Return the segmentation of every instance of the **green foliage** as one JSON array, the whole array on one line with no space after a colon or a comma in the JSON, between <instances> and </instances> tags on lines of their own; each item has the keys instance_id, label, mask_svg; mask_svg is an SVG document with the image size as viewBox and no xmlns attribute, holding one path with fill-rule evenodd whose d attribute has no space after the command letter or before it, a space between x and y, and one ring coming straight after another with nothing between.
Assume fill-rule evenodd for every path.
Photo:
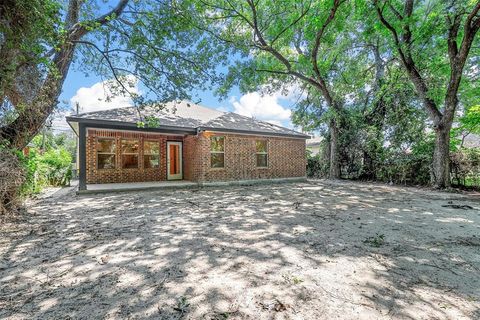
<instances>
[{"instance_id":1,"label":"green foliage","mask_svg":"<svg viewBox=\"0 0 480 320\"><path fill-rule=\"evenodd\" d=\"M430 169L432 158L432 153L424 152L426 153L418 152L403 152L399 150L392 151L388 149L385 156L385 159L378 167L377 179L381 181L399 184L414 185L428 185L430 181Z\"/></svg>"},{"instance_id":2,"label":"green foliage","mask_svg":"<svg viewBox=\"0 0 480 320\"><path fill-rule=\"evenodd\" d=\"M23 155L23 153L18 154L26 173L26 180L21 189L21 194L28 195L39 193L45 186L62 186L69 185L72 175L71 167L73 155L75 151L74 144L74 140L65 134L55 134L47 132L43 135L39 135L34 138L32 142L27 155Z\"/></svg>"},{"instance_id":3,"label":"green foliage","mask_svg":"<svg viewBox=\"0 0 480 320\"><path fill-rule=\"evenodd\" d=\"M480 148L461 148L461 149L453 153L451 158L451 162L452 182L454 185L461 186L469 188L470 187L480 188Z\"/></svg>"},{"instance_id":4,"label":"green foliage","mask_svg":"<svg viewBox=\"0 0 480 320\"><path fill-rule=\"evenodd\" d=\"M314 155L309 151L307 149L307 177L312 178L324 178L328 176L328 171L329 167L328 165L328 161L325 161L325 159L321 157L322 155L321 153Z\"/></svg>"},{"instance_id":5,"label":"green foliage","mask_svg":"<svg viewBox=\"0 0 480 320\"><path fill-rule=\"evenodd\" d=\"M160 126L160 119L156 118L158 117L150 116L146 116L144 120L145 121L141 121L137 122L137 127L142 128L156 128Z\"/></svg>"},{"instance_id":6,"label":"green foliage","mask_svg":"<svg viewBox=\"0 0 480 320\"><path fill-rule=\"evenodd\" d=\"M51 130L43 129L41 133L34 137L30 143L31 146L38 150L40 149L45 150L60 148L64 148L73 156L76 152L76 139L74 136L73 132L54 133Z\"/></svg>"},{"instance_id":7,"label":"green foliage","mask_svg":"<svg viewBox=\"0 0 480 320\"><path fill-rule=\"evenodd\" d=\"M23 167L25 170L25 180L20 189L20 194L28 196L29 195L35 194L40 192L42 187L40 183L37 182L36 173L38 170L38 161L34 152L32 152L29 156L25 156L21 153L19 153L19 158Z\"/></svg>"},{"instance_id":8,"label":"green foliage","mask_svg":"<svg viewBox=\"0 0 480 320\"><path fill-rule=\"evenodd\" d=\"M137 105L177 100L199 99L199 93L205 90L211 89L212 84L217 84L216 69L227 61L222 46L215 46L203 31L185 23L184 14L177 6L177 2L171 2L153 0L131 1L119 20L116 15L107 16L108 23L100 25L92 21L101 9L92 2L85 2L83 9L86 18L82 23L89 32L88 41L92 40L98 48L91 45L78 46L82 72L100 75L108 79L121 80L108 82L113 96L120 93L130 96ZM142 85L142 95L135 94L129 84L129 79L138 80ZM150 126L145 120L139 126Z\"/></svg>"},{"instance_id":9,"label":"green foliage","mask_svg":"<svg viewBox=\"0 0 480 320\"><path fill-rule=\"evenodd\" d=\"M1 50L2 66L0 69L0 93L10 85L17 68L26 64L40 64L44 67L49 65L49 61L45 56L45 52L57 46L61 37L59 30L62 30L60 18L61 5L58 1L52 0L7 0L0 3L0 38L2 39L0 45Z\"/></svg>"},{"instance_id":10,"label":"green foliage","mask_svg":"<svg viewBox=\"0 0 480 320\"><path fill-rule=\"evenodd\" d=\"M480 134L480 105L476 105L467 109L465 115L461 117L459 121L463 129L471 133L473 133Z\"/></svg>"},{"instance_id":11,"label":"green foliage","mask_svg":"<svg viewBox=\"0 0 480 320\"><path fill-rule=\"evenodd\" d=\"M376 235L367 238L363 241L364 243L374 247L380 247L384 245L385 243L385 238L384 234L380 234L376 233Z\"/></svg>"},{"instance_id":12,"label":"green foliage","mask_svg":"<svg viewBox=\"0 0 480 320\"><path fill-rule=\"evenodd\" d=\"M465 110L465 114L458 119L458 127L452 129L451 134L451 139L456 141L456 146L460 146L462 141L462 137L464 137L470 134L480 134L480 105L475 105Z\"/></svg>"},{"instance_id":13,"label":"green foliage","mask_svg":"<svg viewBox=\"0 0 480 320\"><path fill-rule=\"evenodd\" d=\"M60 13L61 5L58 1L50 0L16 0L14 1L5 1L0 6L0 11L2 14L1 20L7 22L6 24L0 24L0 32L8 42L1 45L18 45L22 55L26 53L36 55L46 51L48 47L55 45L58 40L58 34L56 30L60 25ZM19 41L15 43L7 43L11 40Z\"/></svg>"},{"instance_id":14,"label":"green foliage","mask_svg":"<svg viewBox=\"0 0 480 320\"><path fill-rule=\"evenodd\" d=\"M21 191L24 195L28 195L38 193L46 186L64 186L69 184L72 177L71 165L72 161L72 157L68 151L63 148L58 149L50 149L42 154L37 150L31 150L28 156L22 158L23 165L26 169L26 181L23 186Z\"/></svg>"},{"instance_id":15,"label":"green foliage","mask_svg":"<svg viewBox=\"0 0 480 320\"><path fill-rule=\"evenodd\" d=\"M175 307L173 309L181 314L183 314L187 312L189 307L190 307L190 303L189 303L187 298L183 296L181 296L177 301L177 303Z\"/></svg>"},{"instance_id":16,"label":"green foliage","mask_svg":"<svg viewBox=\"0 0 480 320\"><path fill-rule=\"evenodd\" d=\"M201 30L206 30L210 37L210 44L225 48L224 52L228 53L229 67L216 93L225 97L232 88L238 86L242 92L261 90L268 92L291 88L293 85L308 86L312 84L307 78L318 80L318 75L313 75L313 67L312 56L317 36L322 29L321 42L318 47L319 56L316 66L320 75L328 84L328 89L335 91L334 99L344 100L344 95L352 90L358 80L354 69L361 66L357 52L351 48L353 31L357 26L354 21L348 19L353 9L353 2L342 2L333 19L326 28L322 27L328 20L331 13L333 2L329 0L313 1L272 0L247 2L239 0L229 1L210 0L206 1L190 0L181 2L180 10L186 25L192 25ZM318 85L311 91L319 92ZM255 23L258 27L259 36L254 27Z\"/></svg>"},{"instance_id":17,"label":"green foliage","mask_svg":"<svg viewBox=\"0 0 480 320\"><path fill-rule=\"evenodd\" d=\"M396 101L391 100L385 111L380 124L369 124L363 107L351 107L345 114L347 125L344 126L340 141L342 172L343 178L376 180L390 183L427 185L430 180L430 171L433 149L434 135L425 133L424 120L426 116L421 109L405 101ZM320 155L308 158L307 172L310 177L324 177L328 166L327 156L328 150L328 136L326 136L322 145ZM400 95L397 90L396 97Z\"/></svg>"},{"instance_id":18,"label":"green foliage","mask_svg":"<svg viewBox=\"0 0 480 320\"><path fill-rule=\"evenodd\" d=\"M62 148L58 149L51 149L47 151L39 157L39 163L38 172L40 176L45 179L46 184L54 186L63 186L69 184L71 177L71 168L72 158L68 151Z\"/></svg>"},{"instance_id":19,"label":"green foliage","mask_svg":"<svg viewBox=\"0 0 480 320\"><path fill-rule=\"evenodd\" d=\"M416 64L416 68L424 79L428 87L428 97L433 100L438 107L444 106L446 94L451 73L451 67L448 54L448 45L449 27L454 17L458 15L460 22L460 26L456 39L460 46L465 31L463 27L468 15L476 5L478 1L415 1L412 16L407 19L400 18L398 14L403 12L405 1L401 0L379 0L377 2L385 18L399 34L408 26L413 40L410 44L402 43L401 45L405 51L411 52ZM472 80L478 73L473 70L478 63L479 47L475 46L471 49L458 94L464 104L471 105L478 98L479 82ZM373 26L375 31L372 35L378 34L387 41L387 45L397 56L394 38L389 30L381 24L380 19L374 19ZM372 5L373 1L363 0L366 12L375 15L375 9Z\"/></svg>"}]
</instances>

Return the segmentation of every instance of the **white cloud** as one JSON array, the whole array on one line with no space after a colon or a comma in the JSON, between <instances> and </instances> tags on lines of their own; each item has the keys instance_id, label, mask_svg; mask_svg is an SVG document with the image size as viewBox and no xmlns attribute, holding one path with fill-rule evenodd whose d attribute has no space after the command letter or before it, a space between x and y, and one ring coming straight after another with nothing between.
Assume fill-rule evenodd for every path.
<instances>
[{"instance_id":1,"label":"white cloud","mask_svg":"<svg viewBox=\"0 0 480 320\"><path fill-rule=\"evenodd\" d=\"M243 95L238 101L234 96L229 100L232 104L235 112L241 115L253 117L263 120L288 120L291 114L291 110L283 107L279 103L279 99L278 94L262 96L259 92L253 92Z\"/></svg>"},{"instance_id":2,"label":"white cloud","mask_svg":"<svg viewBox=\"0 0 480 320\"><path fill-rule=\"evenodd\" d=\"M290 104L298 99L299 95L298 88L294 86L285 94L279 92L275 92L271 94L262 94L258 92L252 92L245 94L238 99L235 97L230 98L230 102L233 107L233 112L246 116L252 117L274 124L283 126L292 127L290 119L292 113L290 109L281 105L281 100L286 101Z\"/></svg>"},{"instance_id":3,"label":"white cloud","mask_svg":"<svg viewBox=\"0 0 480 320\"><path fill-rule=\"evenodd\" d=\"M123 95L119 93L115 93L109 86L107 80L102 82L98 82L89 87L82 87L78 89L75 95L71 98L69 102L71 110L65 112L61 112L52 119L52 129L59 131L66 131L70 128L65 119L65 117L72 114L76 107L76 103L79 102L79 113L91 112L131 106L132 102L131 98L127 95ZM131 77L124 82L129 83L129 91L134 94L139 94L138 82L135 78Z\"/></svg>"},{"instance_id":4,"label":"white cloud","mask_svg":"<svg viewBox=\"0 0 480 320\"><path fill-rule=\"evenodd\" d=\"M80 106L80 113L90 112L130 106L132 105L132 99L127 95L123 95L118 93L114 93L109 87L107 81L96 83L90 87L81 87L70 100L70 104L73 110L78 102ZM132 93L137 94L139 93L138 82L132 79L132 87L128 89Z\"/></svg>"}]
</instances>

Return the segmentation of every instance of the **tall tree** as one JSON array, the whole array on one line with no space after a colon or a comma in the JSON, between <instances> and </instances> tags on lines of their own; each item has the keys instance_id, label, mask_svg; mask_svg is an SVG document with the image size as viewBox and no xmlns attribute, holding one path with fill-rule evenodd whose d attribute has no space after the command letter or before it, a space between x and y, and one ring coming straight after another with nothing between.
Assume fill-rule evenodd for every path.
<instances>
[{"instance_id":1,"label":"tall tree","mask_svg":"<svg viewBox=\"0 0 480 320\"><path fill-rule=\"evenodd\" d=\"M215 42L225 45L233 50L234 65L229 68L224 86L219 91L224 94L234 85L239 85L242 91L263 89L270 90L286 89L293 85L308 86L310 90L315 90L329 113L330 156L329 177L340 178L339 143L342 124L342 115L346 98L343 89L346 85L341 79L348 66L344 59L349 57L345 52L345 47L348 43L348 27L347 18L351 9L351 3L346 0L299 1L285 0L268 0L262 1L244 0L192 0L182 2L181 12L187 23L210 34Z\"/></svg>"},{"instance_id":2,"label":"tall tree","mask_svg":"<svg viewBox=\"0 0 480 320\"><path fill-rule=\"evenodd\" d=\"M69 0L64 10L60 5L60 1L9 1L0 6L1 13L7 13L1 16L0 50L3 68L0 91L3 105L11 106L10 116L2 118L0 124L0 143L14 149L21 149L36 135L56 106L66 77L73 61L78 58L83 63L82 70L94 72L114 81L110 82L122 93L131 93L129 83L133 77L144 85L152 99L167 100L190 97L189 91L196 86L204 87L214 80L211 75L217 60L199 31L186 29L177 22L175 13L167 0L149 0L141 1L119 0L109 11L102 13L102 1ZM51 23L43 25L39 33L35 15L29 13L32 9L45 15L43 20ZM46 44L37 46L32 52L22 36L17 34L26 36L30 43L45 44L44 39L55 39ZM145 102L145 98L132 93L132 97L138 102ZM25 19L24 24L17 23L18 16ZM14 26L18 33L10 31ZM21 52L23 59L16 58Z\"/></svg>"},{"instance_id":3,"label":"tall tree","mask_svg":"<svg viewBox=\"0 0 480 320\"><path fill-rule=\"evenodd\" d=\"M443 188L450 186L450 171L449 167L450 157L450 132L459 101L459 94L470 52L476 36L480 27L480 1L421 1L407 0L403 1L393 0L373 0L374 6L381 24L385 27L392 40L392 45L396 52L433 124L433 128L436 136L432 167L432 181L435 187Z\"/></svg>"}]
</instances>

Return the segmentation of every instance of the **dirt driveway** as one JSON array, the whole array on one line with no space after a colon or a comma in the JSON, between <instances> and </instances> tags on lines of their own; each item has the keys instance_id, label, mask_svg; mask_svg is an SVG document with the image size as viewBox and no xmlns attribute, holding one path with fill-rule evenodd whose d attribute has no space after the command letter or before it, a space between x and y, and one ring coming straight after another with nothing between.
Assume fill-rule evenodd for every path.
<instances>
[{"instance_id":1,"label":"dirt driveway","mask_svg":"<svg viewBox=\"0 0 480 320\"><path fill-rule=\"evenodd\" d=\"M157 191L75 196L73 192L30 204L29 214L15 224L2 224L0 237L0 319L13 319L295 319L480 319L480 201L478 197L380 185L340 182L313 182L277 185L202 189L198 190Z\"/></svg>"}]
</instances>

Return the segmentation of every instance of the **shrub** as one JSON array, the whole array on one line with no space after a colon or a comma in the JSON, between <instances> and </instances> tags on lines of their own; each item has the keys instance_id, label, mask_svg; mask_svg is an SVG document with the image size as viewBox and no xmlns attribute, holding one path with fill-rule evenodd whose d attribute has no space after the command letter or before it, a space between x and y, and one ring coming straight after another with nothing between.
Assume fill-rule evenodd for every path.
<instances>
[{"instance_id":1,"label":"shrub","mask_svg":"<svg viewBox=\"0 0 480 320\"><path fill-rule=\"evenodd\" d=\"M451 162L452 184L459 186L470 187L480 187L480 148L462 148L455 152L451 154Z\"/></svg>"},{"instance_id":2,"label":"shrub","mask_svg":"<svg viewBox=\"0 0 480 320\"><path fill-rule=\"evenodd\" d=\"M42 175L45 180L47 185L56 186L64 186L69 184L72 175L71 168L72 157L71 157L70 153L63 148L58 149L52 149L44 153L40 158L40 162L39 171Z\"/></svg>"},{"instance_id":3,"label":"shrub","mask_svg":"<svg viewBox=\"0 0 480 320\"><path fill-rule=\"evenodd\" d=\"M25 180L25 171L17 155L13 152L4 148L0 147L0 215L5 215L14 213L21 202L18 196L18 192Z\"/></svg>"},{"instance_id":4,"label":"shrub","mask_svg":"<svg viewBox=\"0 0 480 320\"><path fill-rule=\"evenodd\" d=\"M34 146L26 156L20 152L16 152L0 146L0 215L9 215L14 214L17 209L21 204L22 198L38 193L46 186L62 186L70 184L71 174L71 169L72 155L63 147L52 148L41 154Z\"/></svg>"},{"instance_id":5,"label":"shrub","mask_svg":"<svg viewBox=\"0 0 480 320\"><path fill-rule=\"evenodd\" d=\"M27 157L22 154L20 154L19 158L24 169L25 173L25 180L21 187L20 192L23 195L29 195L38 193L41 191L41 187L37 180L38 160L36 152L32 150Z\"/></svg>"},{"instance_id":6,"label":"shrub","mask_svg":"<svg viewBox=\"0 0 480 320\"><path fill-rule=\"evenodd\" d=\"M409 146L389 146L381 144L382 139L382 135L374 130L370 130L368 134L343 147L341 154L342 177L349 179L373 179L377 181L390 182L398 184L421 185L428 185L430 181L430 168L432 160L433 148L433 136L425 136ZM322 178L328 176L328 145L325 143L321 145L320 153L314 156L307 152L307 176L311 178ZM370 159L371 163L367 164L365 159Z\"/></svg>"},{"instance_id":7,"label":"shrub","mask_svg":"<svg viewBox=\"0 0 480 320\"><path fill-rule=\"evenodd\" d=\"M319 154L313 155L308 149L307 152L307 170L306 168L308 178L324 178L328 176L328 166L329 162L325 160L322 156L322 152L318 153Z\"/></svg>"},{"instance_id":8,"label":"shrub","mask_svg":"<svg viewBox=\"0 0 480 320\"><path fill-rule=\"evenodd\" d=\"M307 153L307 177L312 178L321 178L323 170L319 155L312 156L310 153Z\"/></svg>"},{"instance_id":9,"label":"shrub","mask_svg":"<svg viewBox=\"0 0 480 320\"><path fill-rule=\"evenodd\" d=\"M50 149L42 154L38 150L34 149L31 150L28 156L22 158L23 165L26 170L26 180L22 187L21 192L24 195L29 195L38 193L46 186L64 186L69 184L72 175L71 166L72 157L68 151L62 147L55 149Z\"/></svg>"},{"instance_id":10,"label":"shrub","mask_svg":"<svg viewBox=\"0 0 480 320\"><path fill-rule=\"evenodd\" d=\"M408 152L397 151L395 152L388 152L387 156L384 160L377 168L377 179L384 182L391 182L396 184L425 185L429 184L430 178L430 174L431 156L427 154L419 154Z\"/></svg>"}]
</instances>

